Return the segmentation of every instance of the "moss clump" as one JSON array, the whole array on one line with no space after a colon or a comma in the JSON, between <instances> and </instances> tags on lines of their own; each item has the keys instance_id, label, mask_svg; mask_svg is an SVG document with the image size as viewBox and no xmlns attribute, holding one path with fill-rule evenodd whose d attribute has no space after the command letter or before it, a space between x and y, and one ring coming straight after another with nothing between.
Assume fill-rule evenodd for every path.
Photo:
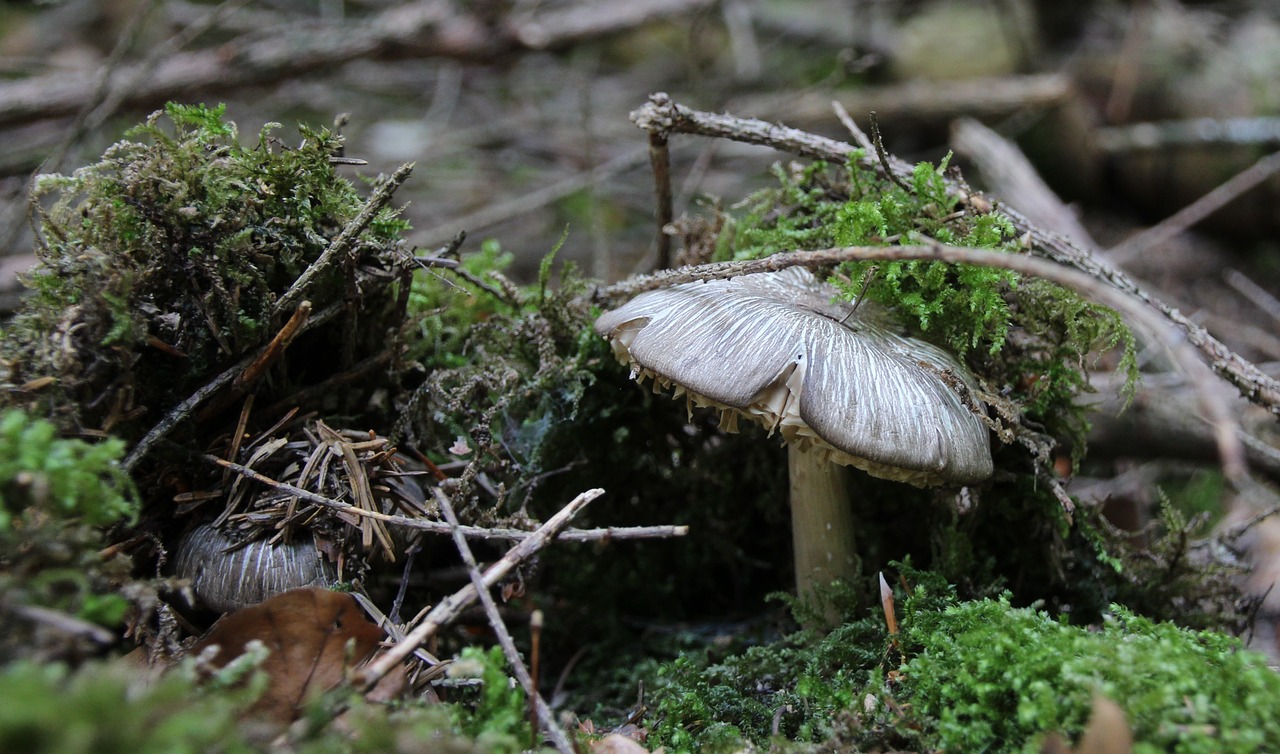
<instances>
[{"instance_id":1,"label":"moss clump","mask_svg":"<svg viewBox=\"0 0 1280 754\"><path fill-rule=\"evenodd\" d=\"M96 444L56 438L56 428L50 422L33 419L20 410L10 410L0 416L0 537L6 538L32 523L31 517L77 520L90 526L101 526L137 516L137 497L131 481L118 465L124 451L124 443L116 438L108 438Z\"/></svg>"},{"instance_id":2,"label":"moss clump","mask_svg":"<svg viewBox=\"0 0 1280 754\"><path fill-rule=\"evenodd\" d=\"M279 751L279 727L249 718L248 711L265 686L263 677L245 662L211 674L200 672L196 663L185 661L155 681L132 665L91 663L72 673L62 664L14 663L0 670L0 750L36 754L168 754L172 752L219 752L230 754ZM487 683L482 694L503 696L500 717L482 703L474 713L458 704L407 702L394 708L370 703L354 692L341 692L309 703L302 721L288 732L288 750L304 754L389 753L430 751L457 754L525 751L529 746L528 725L521 707L515 720L509 717L519 693L510 690L507 677L497 670L484 673ZM344 709L342 726L332 725L337 703ZM502 667L493 663L485 657L485 668Z\"/></svg>"},{"instance_id":3,"label":"moss clump","mask_svg":"<svg viewBox=\"0 0 1280 754\"><path fill-rule=\"evenodd\" d=\"M104 543L100 527L136 518L139 505L134 486L118 465L124 443L113 438L94 445L78 440L56 439L54 425L13 410L0 417L0 613L8 627L0 641L0 658L41 656L59 657L95 649L94 643L73 632L47 631L38 619L25 612L30 608L54 610L103 626L117 629L123 622L130 603L116 591L128 579L130 567L123 559L105 559L99 552Z\"/></svg>"},{"instance_id":4,"label":"moss clump","mask_svg":"<svg viewBox=\"0 0 1280 754\"><path fill-rule=\"evenodd\" d=\"M829 279L850 299L865 296L897 312L909 328L964 357L992 394L1004 394L1024 417L1070 448L1076 460L1083 456L1085 420L1074 399L1088 388L1086 373L1091 357L1114 348L1119 351L1119 369L1136 379L1135 340L1115 312L1043 280L1025 280L1011 271L929 261L866 262L840 264ZM920 162L906 186L885 179L862 166L856 153L845 167L833 168L821 163L775 170L780 186L753 195L741 216L726 219L715 245L719 257L750 258L786 251L842 246L920 243L926 241L1020 253L1011 222L997 211L977 213L946 188L947 158L938 167Z\"/></svg>"},{"instance_id":5,"label":"moss clump","mask_svg":"<svg viewBox=\"0 0 1280 754\"><path fill-rule=\"evenodd\" d=\"M443 460L452 455L467 459L467 470L452 493L460 516L489 523L504 515L522 516L532 490L529 483L548 470L546 448L565 432L572 430L582 396L594 378L586 361L604 349L591 334L589 312L579 296L585 286L570 264L561 271L557 285L551 285L553 254L544 259L538 283L525 289L513 284L500 273L510 259L491 244L481 255L466 262L458 283L441 281L437 273L419 274L409 300L419 331L411 348L428 371L424 382L409 395L401 409L397 433L407 441ZM476 478L481 474L501 485L498 499L483 502Z\"/></svg>"},{"instance_id":6,"label":"moss clump","mask_svg":"<svg viewBox=\"0 0 1280 754\"><path fill-rule=\"evenodd\" d=\"M801 751L879 750L1035 752L1042 735L1052 730L1078 737L1087 722L1094 693L1103 693L1124 708L1137 741L1136 752L1253 752L1280 746L1280 681L1263 656L1244 650L1235 638L1153 622L1116 606L1101 627L1073 626L1035 610L1013 607L1006 597L958 603L936 577L907 570L920 584L899 602L900 634L890 637L878 609L823 638L804 632L728 655L713 650L687 655L656 670L649 740L676 751L734 750L744 743Z\"/></svg>"},{"instance_id":7,"label":"moss clump","mask_svg":"<svg viewBox=\"0 0 1280 754\"><path fill-rule=\"evenodd\" d=\"M911 717L934 746L956 751L1035 752L1039 734L1055 729L1078 736L1087 722L1092 694L1102 693L1123 707L1134 733L1136 754L1163 752L1257 752L1280 748L1280 678L1261 655L1244 650L1237 639L1216 633L1191 631L1141 618L1118 606L1103 626L1093 630L1068 625L1036 610L1012 608L1006 599L957 604L937 613L914 613L906 629L908 659L901 668L900 699L911 703Z\"/></svg>"},{"instance_id":8,"label":"moss clump","mask_svg":"<svg viewBox=\"0 0 1280 754\"><path fill-rule=\"evenodd\" d=\"M223 119L223 108L169 104L106 151L101 161L66 175L40 176L34 197L48 206L38 213L38 266L27 281L35 293L7 329L2 354L12 383L28 387L9 398L54 419L64 431L110 431L130 441L207 379L265 343L293 312L275 312L275 303L363 206L355 186L337 174L330 158L341 148L341 139L329 130L301 127L302 144L291 148L273 135L279 124L264 125L255 146L240 145L235 125ZM349 305L346 338L330 337L329 361L349 361L378 338L356 338L358 330L384 335L390 291L401 263L397 236L407 226L386 209L358 237L346 262L333 267L307 292L315 313L336 302Z\"/></svg>"}]
</instances>

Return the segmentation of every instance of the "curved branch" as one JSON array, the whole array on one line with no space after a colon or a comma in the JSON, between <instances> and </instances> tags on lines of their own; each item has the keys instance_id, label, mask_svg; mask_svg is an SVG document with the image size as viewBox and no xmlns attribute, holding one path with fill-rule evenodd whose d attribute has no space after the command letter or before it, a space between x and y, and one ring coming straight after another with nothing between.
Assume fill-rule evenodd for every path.
<instances>
[{"instance_id":1,"label":"curved branch","mask_svg":"<svg viewBox=\"0 0 1280 754\"><path fill-rule=\"evenodd\" d=\"M1011 207L1000 205L999 210L1012 221L1018 233L1029 238L1032 253L1081 272L1137 299L1159 312L1182 332L1188 342L1205 354L1213 370L1237 388L1241 395L1280 417L1280 383L1234 352L1175 308L1148 293L1126 274L1060 235L1043 230ZM857 148L849 144L784 126L763 121L697 111L674 102L666 94L658 93L631 115L633 123L653 134L681 133L723 138L767 146L803 156L843 163L854 157ZM883 167L875 155L862 153L857 157L858 165L883 175L889 170L900 179L909 179L913 166L891 155ZM948 178L948 192L967 204L982 197Z\"/></svg>"},{"instance_id":2,"label":"curved branch","mask_svg":"<svg viewBox=\"0 0 1280 754\"><path fill-rule=\"evenodd\" d=\"M776 254L762 259L708 264L671 270L634 278L597 291L596 298L601 301L622 298L648 290L694 281L728 278L748 274L780 270L792 266L820 267L856 260L928 260L1002 268L1041 278L1075 291L1085 297L1114 309L1131 322L1143 328L1164 345L1179 366L1196 385L1201 409L1213 430L1224 474L1237 488L1248 482L1247 462L1238 424L1222 396L1214 390L1209 372L1181 332L1130 292L1102 284L1096 276L1060 263L1027 255L1013 254L981 249L930 244L926 245L886 247L882 246L837 248Z\"/></svg>"}]
</instances>

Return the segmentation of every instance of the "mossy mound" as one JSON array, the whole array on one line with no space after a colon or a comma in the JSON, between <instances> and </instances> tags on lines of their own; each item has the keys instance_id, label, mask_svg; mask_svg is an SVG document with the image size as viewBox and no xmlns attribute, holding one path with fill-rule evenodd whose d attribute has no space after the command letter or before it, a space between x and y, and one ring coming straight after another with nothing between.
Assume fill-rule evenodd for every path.
<instances>
[{"instance_id":1,"label":"mossy mound","mask_svg":"<svg viewBox=\"0 0 1280 754\"><path fill-rule=\"evenodd\" d=\"M1116 605L1100 626L1073 626L1034 609L1013 607L1006 597L957 603L935 577L906 570L930 585L916 587L899 602L900 631L891 636L878 609L824 636L801 632L771 643L728 653L716 650L692 654L657 668L652 684L651 740L675 751L732 751L747 745L780 747L784 751L871 750L1037 752L1045 733L1058 732L1077 739L1088 723L1094 694L1115 700L1125 712L1138 752L1248 752L1273 750L1280 745L1280 679L1263 656L1243 649L1239 641L1219 633L1189 630L1142 618Z\"/></svg>"},{"instance_id":2,"label":"mossy mound","mask_svg":"<svg viewBox=\"0 0 1280 754\"><path fill-rule=\"evenodd\" d=\"M210 378L268 342L295 310L280 311L276 303L364 206L353 184L338 174L330 159L340 151L341 139L329 130L302 128L302 144L291 148L272 134L279 124L265 125L255 146L240 145L235 125L222 119L223 109L170 104L107 151L101 161L68 175L42 175L36 187L39 266L27 278L34 294L6 329L2 354L12 384L21 388L7 398L54 420L64 432L111 433L132 441ZM368 354L372 344L383 342L395 296L389 294L405 264L398 236L406 224L385 208L356 238L346 258L323 273L305 292L316 314L335 304L345 310L324 358L338 368ZM279 387L299 378L296 369Z\"/></svg>"}]
</instances>

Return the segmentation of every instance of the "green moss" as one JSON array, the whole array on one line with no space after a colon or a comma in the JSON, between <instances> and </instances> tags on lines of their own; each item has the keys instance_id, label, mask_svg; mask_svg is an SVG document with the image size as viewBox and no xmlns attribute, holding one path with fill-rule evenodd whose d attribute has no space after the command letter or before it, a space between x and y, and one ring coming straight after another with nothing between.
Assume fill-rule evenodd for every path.
<instances>
[{"instance_id":1,"label":"green moss","mask_svg":"<svg viewBox=\"0 0 1280 754\"><path fill-rule=\"evenodd\" d=\"M900 634L890 638L879 607L825 637L803 632L743 650L701 650L659 667L655 674L649 739L674 751L731 750L746 744L783 746L783 750L881 750L1035 752L1042 735L1053 730L1077 737L1087 721L1095 692L1113 698L1126 712L1140 752L1250 752L1280 746L1280 679L1261 656L1244 650L1236 639L1218 633L1192 631L1145 619L1115 605L1101 626L1074 626L1032 609L1013 607L1006 597L958 603L938 577L906 568L903 575L917 585L897 604Z\"/></svg>"},{"instance_id":2,"label":"green moss","mask_svg":"<svg viewBox=\"0 0 1280 754\"><path fill-rule=\"evenodd\" d=\"M136 518L138 511L137 496L131 481L118 465L124 451L124 443L113 437L94 444L78 440L57 439L55 426L47 421L31 418L20 410L9 410L0 417L0 542L20 535L20 529L34 522L21 520L32 516L62 520L72 519L91 526L100 526Z\"/></svg>"},{"instance_id":3,"label":"green moss","mask_svg":"<svg viewBox=\"0 0 1280 754\"><path fill-rule=\"evenodd\" d=\"M38 623L12 613L30 607L59 611L112 629L122 625L130 603L115 591L128 576L130 565L122 559L106 560L98 553L104 544L101 526L136 520L140 504L134 486L118 465L124 446L121 440L110 438L96 444L56 438L56 428L47 421L33 419L14 409L0 416L0 608L8 627L0 641L0 659L46 653L59 657L63 652L85 649L74 635L40 632Z\"/></svg>"},{"instance_id":4,"label":"green moss","mask_svg":"<svg viewBox=\"0 0 1280 754\"><path fill-rule=\"evenodd\" d=\"M1135 752L1255 752L1280 747L1280 678L1260 655L1244 650L1236 639L1212 632L1196 632L1143 619L1117 606L1111 618L1097 630L1071 626L1034 610L1012 608L1006 599L957 604L940 613L917 613L905 627L909 659L901 666L902 701L910 702L911 716L934 746L958 751L1035 752L1039 734L1056 729L1078 736L1087 721L1092 694L1101 693L1115 700L1125 711L1136 739Z\"/></svg>"},{"instance_id":5,"label":"green moss","mask_svg":"<svg viewBox=\"0 0 1280 754\"><path fill-rule=\"evenodd\" d=\"M240 144L236 125L224 119L224 108L170 104L107 150L100 161L67 175L45 175L38 178L34 198L48 204L39 216L38 265L29 279L35 294L7 329L3 353L17 384L45 377L56 381L38 392L10 394L7 400L34 407L67 431L106 429L129 440L214 374L263 344L292 312L274 312L275 303L363 206L354 184L338 175L330 159L342 144L333 132L301 126L302 143L292 148L275 135L278 123L263 126L253 147ZM307 293L315 312L335 303L360 301L359 325L382 335L400 258L398 237L407 224L385 209L359 237L348 263L335 265Z\"/></svg>"},{"instance_id":6,"label":"green moss","mask_svg":"<svg viewBox=\"0 0 1280 754\"><path fill-rule=\"evenodd\" d=\"M829 278L849 300L864 296L894 311L909 328L962 356L993 393L1008 395L1021 413L1070 450L1077 461L1083 454L1087 424L1075 398L1088 389L1087 371L1099 354L1114 350L1119 353L1118 369L1129 376L1128 391L1136 379L1136 342L1115 311L1088 301L1070 291L1038 279L1023 279L1012 271L928 261L841 263ZM753 195L738 216L728 218L716 242L720 258L754 258L783 251L848 246L920 243L926 241L1022 253L1011 222L997 211L978 214L945 190L949 157L938 166L920 162L907 186L896 184L859 165L857 153L844 168L832 168L820 163L775 170L779 186Z\"/></svg>"},{"instance_id":7,"label":"green moss","mask_svg":"<svg viewBox=\"0 0 1280 754\"><path fill-rule=\"evenodd\" d=\"M265 676L254 671L254 663L237 663L211 675L200 673L189 659L154 681L131 665L91 663L73 672L61 664L14 663L0 669L0 751L36 754L153 754L216 752L227 754L279 751L280 727L253 718L249 707L264 689ZM477 704L405 702L394 706L376 705L349 691L337 692L309 703L302 720L286 733L289 750L304 754L328 754L429 751L462 754L525 751L530 747L530 732L519 692L510 691L500 655L478 653L486 670L483 700ZM345 710L341 727L331 724L339 705Z\"/></svg>"}]
</instances>

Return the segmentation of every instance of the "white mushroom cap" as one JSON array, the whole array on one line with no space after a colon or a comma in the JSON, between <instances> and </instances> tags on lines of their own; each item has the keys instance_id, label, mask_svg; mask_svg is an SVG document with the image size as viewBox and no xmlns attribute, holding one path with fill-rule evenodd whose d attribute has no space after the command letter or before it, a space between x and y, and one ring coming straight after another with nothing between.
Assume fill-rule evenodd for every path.
<instances>
[{"instance_id":1,"label":"white mushroom cap","mask_svg":"<svg viewBox=\"0 0 1280 754\"><path fill-rule=\"evenodd\" d=\"M725 428L736 429L736 416L744 416L806 448L825 452L832 462L854 466L879 477L921 486L974 483L992 474L988 429L960 395L972 388L972 378L958 361L934 345L895 334L869 320L866 304L851 316L852 304L832 301L836 291L799 266L776 272L682 285L646 292L596 320L595 330L609 339L619 360L632 366L633 378L655 380L655 389L674 389L676 398L686 394L692 404L719 408Z\"/></svg>"}]
</instances>

